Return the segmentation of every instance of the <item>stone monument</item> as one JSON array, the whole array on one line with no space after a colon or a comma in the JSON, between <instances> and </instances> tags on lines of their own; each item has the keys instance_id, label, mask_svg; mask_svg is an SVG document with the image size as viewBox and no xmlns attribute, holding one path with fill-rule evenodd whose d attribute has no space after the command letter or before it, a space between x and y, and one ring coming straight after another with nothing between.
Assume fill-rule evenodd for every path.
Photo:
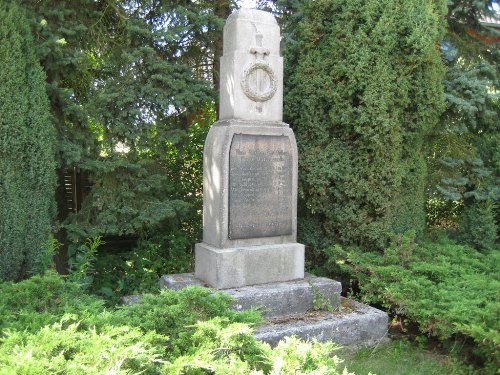
<instances>
[{"instance_id":1,"label":"stone monument","mask_svg":"<svg viewBox=\"0 0 500 375\"><path fill-rule=\"evenodd\" d=\"M220 120L213 125L206 139L204 153L203 242L195 245L195 273L162 275L159 287L177 290L194 285L220 289L234 299L232 308L239 310L259 308L267 321L255 330L256 337L273 345L285 337L294 335L306 340L332 341L353 347L374 345L384 340L387 330L388 314L371 307L341 297L341 283L330 279L304 274L304 246L296 242L297 158L297 148L293 132L282 120L282 75L283 61L279 54L280 31L272 14L257 10L241 9L229 16L224 29L224 51L221 61ZM313 311L318 309L318 298L325 305L323 312Z\"/></svg>"},{"instance_id":2,"label":"stone monument","mask_svg":"<svg viewBox=\"0 0 500 375\"><path fill-rule=\"evenodd\" d=\"M217 290L251 285L302 279L304 275L304 246L296 242L297 226L297 148L294 134L288 125L282 122L283 60L279 53L280 39L280 30L273 14L253 9L240 9L229 16L224 28L220 78L220 120L213 125L207 137L204 148L203 215L203 242L195 246L195 276Z\"/></svg>"}]
</instances>

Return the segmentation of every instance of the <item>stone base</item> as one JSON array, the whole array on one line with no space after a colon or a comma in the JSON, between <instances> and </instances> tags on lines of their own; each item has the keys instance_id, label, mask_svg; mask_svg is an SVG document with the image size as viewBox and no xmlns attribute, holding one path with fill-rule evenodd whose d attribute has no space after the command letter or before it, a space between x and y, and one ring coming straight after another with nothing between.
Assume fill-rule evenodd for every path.
<instances>
[{"instance_id":1,"label":"stone base","mask_svg":"<svg viewBox=\"0 0 500 375\"><path fill-rule=\"evenodd\" d=\"M266 321L255 329L255 337L274 346L281 340L288 336L296 336L305 340L331 341L344 346L349 350L355 350L360 347L373 346L387 341L388 315L384 312L366 305L340 297L341 287L339 282L329 279L306 274L304 279L292 281L251 286L229 289L222 291L235 299L231 307L236 310L242 310L256 308L261 310ZM204 286L204 282L198 279L191 273L184 274L165 275L160 278L160 287L177 290L190 285ZM315 304L319 299L324 302L326 297L329 301L332 312L322 311L315 311Z\"/></svg>"},{"instance_id":2,"label":"stone base","mask_svg":"<svg viewBox=\"0 0 500 375\"><path fill-rule=\"evenodd\" d=\"M295 243L228 248L224 249L217 248L204 243L198 243L195 247L195 277L205 282L210 286L216 289L223 289L236 288L251 285L290 281L304 278L304 245Z\"/></svg>"},{"instance_id":3,"label":"stone base","mask_svg":"<svg viewBox=\"0 0 500 375\"><path fill-rule=\"evenodd\" d=\"M319 301L327 303L333 309L338 308L340 303L341 284L339 282L326 278L306 274L306 278L299 280L279 283L265 284L225 290L224 292L235 299L232 308L239 311L254 308L261 310L264 318L269 319L286 316L297 316L312 310Z\"/></svg>"},{"instance_id":4,"label":"stone base","mask_svg":"<svg viewBox=\"0 0 500 375\"><path fill-rule=\"evenodd\" d=\"M331 341L354 350L363 347L374 346L387 341L388 323L388 315L384 312L369 306L350 300L342 298L340 308L336 311L330 313L324 312L315 312L297 317L287 317L277 320L271 320L255 329L255 337L274 346L286 337L295 336L307 341L314 339L321 342Z\"/></svg>"},{"instance_id":5,"label":"stone base","mask_svg":"<svg viewBox=\"0 0 500 375\"><path fill-rule=\"evenodd\" d=\"M195 278L194 273L183 273L181 274L173 274L165 275L161 276L160 281L160 289L180 290L186 287L190 286L194 286L207 287L208 285L199 279Z\"/></svg>"},{"instance_id":6,"label":"stone base","mask_svg":"<svg viewBox=\"0 0 500 375\"><path fill-rule=\"evenodd\" d=\"M286 316L295 316L303 314L313 309L320 298L323 301L327 300L332 309L338 309L340 303L341 283L327 278L314 276L310 274L306 274L304 279L286 282L256 285L224 290L224 293L234 298L234 302L231 307L238 311L254 308L260 310L265 318L269 319ZM183 274L163 275L160 279L160 288L164 289L179 290L188 286L205 286L205 283L198 279L191 273L185 273Z\"/></svg>"}]
</instances>

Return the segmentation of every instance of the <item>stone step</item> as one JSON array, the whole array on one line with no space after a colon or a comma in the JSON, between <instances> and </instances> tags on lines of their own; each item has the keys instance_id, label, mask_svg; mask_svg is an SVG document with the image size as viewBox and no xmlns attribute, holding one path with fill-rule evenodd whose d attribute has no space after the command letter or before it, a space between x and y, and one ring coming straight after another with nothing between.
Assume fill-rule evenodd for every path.
<instances>
[{"instance_id":1,"label":"stone step","mask_svg":"<svg viewBox=\"0 0 500 375\"><path fill-rule=\"evenodd\" d=\"M264 284L231 289L220 290L236 299L232 307L237 310L243 310L251 308L258 308L262 310L266 322L256 328L255 333L257 338L270 344L275 345L286 336L296 336L305 340L333 341L350 349L367 346L372 346L387 340L388 315L384 312L358 302L340 297L341 285L338 281L306 274L304 279L280 283ZM178 290L191 285L207 286L204 282L194 277L192 273L168 275L160 277L160 287ZM327 309L332 311L315 311L319 308Z\"/></svg>"},{"instance_id":2,"label":"stone step","mask_svg":"<svg viewBox=\"0 0 500 375\"><path fill-rule=\"evenodd\" d=\"M273 346L277 345L279 341L288 336L295 336L305 340L315 339L320 342L331 341L351 349L373 346L389 340L387 336L388 326L388 315L384 312L369 306L354 301L341 298L340 308L332 312L312 312L286 319L273 319L256 328L255 335L258 339L266 342Z\"/></svg>"},{"instance_id":3,"label":"stone step","mask_svg":"<svg viewBox=\"0 0 500 375\"><path fill-rule=\"evenodd\" d=\"M235 299L232 307L238 311L252 308L256 308L261 310L265 318L283 318L303 314L315 308L330 308L335 309L339 307L340 299L341 285L339 282L326 278L306 274L304 279L287 282L264 284L221 290ZM190 285L198 285L202 286L205 284L200 280L195 278L193 274L163 275L160 280L160 287L177 290Z\"/></svg>"}]
</instances>

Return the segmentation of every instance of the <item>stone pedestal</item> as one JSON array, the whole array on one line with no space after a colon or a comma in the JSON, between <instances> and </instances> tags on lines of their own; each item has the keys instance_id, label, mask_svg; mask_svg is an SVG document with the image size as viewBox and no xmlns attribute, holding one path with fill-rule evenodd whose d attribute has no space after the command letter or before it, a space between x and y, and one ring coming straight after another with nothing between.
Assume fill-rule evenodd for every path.
<instances>
[{"instance_id":1,"label":"stone pedestal","mask_svg":"<svg viewBox=\"0 0 500 375\"><path fill-rule=\"evenodd\" d=\"M294 134L287 124L280 122L267 122L231 119L219 121L213 125L207 137L204 150L204 180L203 243L197 244L195 252L195 275L211 286L220 289L304 278L304 246L296 242L297 211L297 149Z\"/></svg>"},{"instance_id":2,"label":"stone pedestal","mask_svg":"<svg viewBox=\"0 0 500 375\"><path fill-rule=\"evenodd\" d=\"M296 280L304 277L304 246L296 243L297 213L297 170L298 158L295 137L288 125L282 122L283 60L279 53L280 37L279 26L271 13L250 9L240 9L229 16L224 27L223 55L221 59L220 120L213 125L207 137L204 148L203 225L203 243L197 244L195 251L195 276L212 287L219 289L233 288L251 285Z\"/></svg>"},{"instance_id":3,"label":"stone pedestal","mask_svg":"<svg viewBox=\"0 0 500 375\"><path fill-rule=\"evenodd\" d=\"M254 308L261 311L265 320L262 324L255 328L255 335L258 339L266 342L274 346L280 341L289 336L295 336L305 340L333 341L350 349L378 345L387 341L388 315L384 312L358 302L341 297L341 284L333 280L306 274L304 279L279 283L262 284L222 290L224 293L234 298L232 308L238 311ZM160 280L160 287L176 290L192 285L201 286L205 284L191 274L164 275ZM322 311L318 310L320 306L327 309Z\"/></svg>"},{"instance_id":4,"label":"stone pedestal","mask_svg":"<svg viewBox=\"0 0 500 375\"><path fill-rule=\"evenodd\" d=\"M228 248L222 249L202 243L195 246L195 276L204 281L213 288L222 289L235 288L250 285L279 282L300 279L304 278L304 246L297 243Z\"/></svg>"}]
</instances>

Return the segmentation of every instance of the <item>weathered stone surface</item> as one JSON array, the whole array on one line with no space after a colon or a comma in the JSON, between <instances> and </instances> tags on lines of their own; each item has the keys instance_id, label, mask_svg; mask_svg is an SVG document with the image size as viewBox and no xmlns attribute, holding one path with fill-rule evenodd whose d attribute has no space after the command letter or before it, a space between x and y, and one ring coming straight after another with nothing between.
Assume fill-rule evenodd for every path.
<instances>
[{"instance_id":1,"label":"weathered stone surface","mask_svg":"<svg viewBox=\"0 0 500 375\"><path fill-rule=\"evenodd\" d=\"M235 247L227 249L222 249L202 243L195 246L195 277L204 281L210 286L217 289L237 288L249 285L261 284L300 279L304 278L304 245L296 243L257 246Z\"/></svg>"},{"instance_id":2,"label":"weathered stone surface","mask_svg":"<svg viewBox=\"0 0 500 375\"><path fill-rule=\"evenodd\" d=\"M253 9L240 9L229 16L224 27L223 40L223 54L221 58L220 87L220 119L234 119L272 121L282 121L283 70L283 59L280 55L279 49L280 43L280 30L274 16L270 13Z\"/></svg>"},{"instance_id":3,"label":"weathered stone surface","mask_svg":"<svg viewBox=\"0 0 500 375\"><path fill-rule=\"evenodd\" d=\"M292 151L289 138L285 136L269 135L235 134L231 142L229 162L229 239L268 237L292 234L292 198L293 170Z\"/></svg>"},{"instance_id":4,"label":"weathered stone surface","mask_svg":"<svg viewBox=\"0 0 500 375\"><path fill-rule=\"evenodd\" d=\"M127 295L129 296L125 296L121 297L121 303L125 305L132 305L142 301L143 300L143 296L141 295Z\"/></svg>"},{"instance_id":5,"label":"weathered stone surface","mask_svg":"<svg viewBox=\"0 0 500 375\"><path fill-rule=\"evenodd\" d=\"M283 244L296 242L297 212L297 175L298 167L297 162L298 158L295 137L288 125L283 123L269 123L265 125L256 121L225 120L215 123L210 130L205 143L204 154L203 211L203 242L214 247L227 248L246 246ZM280 143L290 142L290 149L284 148L290 153L286 174L291 173L291 188L287 186L287 191L291 193L291 205L289 209L292 229L290 234L284 234L265 237L239 238L229 238L229 218L230 212L229 205L230 197L230 152L233 138L238 135L265 137L280 137ZM261 218L265 224L264 211L259 212L256 208L253 215ZM231 183L235 185L234 177ZM280 167L276 161L276 168ZM277 170L278 179L280 173Z\"/></svg>"},{"instance_id":6,"label":"weathered stone surface","mask_svg":"<svg viewBox=\"0 0 500 375\"><path fill-rule=\"evenodd\" d=\"M204 172L203 191L203 243L195 245L195 276L215 288L223 289L299 279L304 277L304 246L296 243L297 213L297 174L298 156L294 134L287 124L282 123L282 79L283 59L279 56L280 29L272 14L256 10L242 9L233 13L227 20L224 29L224 54L221 59L220 120L211 127L205 143L203 165Z\"/></svg>"},{"instance_id":7,"label":"weathered stone surface","mask_svg":"<svg viewBox=\"0 0 500 375\"><path fill-rule=\"evenodd\" d=\"M332 308L338 308L340 299L341 285L339 282L326 278L306 274L304 279L279 283L262 284L253 286L248 286L224 290L223 292L233 297L235 301L232 306L235 310L239 311L252 308L256 308L261 310L265 318L273 318L293 315L294 316L302 314L314 308L314 299L322 297L326 298L330 301ZM179 290L187 286L194 285L205 286L204 282L196 278L193 273L186 273L182 274L165 275L160 278L160 287L176 290Z\"/></svg>"},{"instance_id":8,"label":"weathered stone surface","mask_svg":"<svg viewBox=\"0 0 500 375\"><path fill-rule=\"evenodd\" d=\"M207 286L204 282L199 279L195 278L193 273L185 273L181 274L177 274L163 275L160 279L160 288L163 288L175 290L179 290L189 286L195 285L200 286Z\"/></svg>"},{"instance_id":9,"label":"weathered stone surface","mask_svg":"<svg viewBox=\"0 0 500 375\"><path fill-rule=\"evenodd\" d=\"M339 282L307 274L305 278L300 280L243 287L223 290L223 292L235 298L232 308L239 311L251 308L260 308L268 321L262 325L256 328L255 335L259 339L275 345L286 336L296 336L306 340L333 341L354 351L359 347L376 345L387 340L388 317L386 313L366 305L340 297L341 286ZM163 282L161 286L177 290L189 285L199 285L203 283L191 274L179 274L161 278L171 280L167 283ZM311 311L318 292L331 301L334 312L325 312Z\"/></svg>"},{"instance_id":10,"label":"weathered stone surface","mask_svg":"<svg viewBox=\"0 0 500 375\"><path fill-rule=\"evenodd\" d=\"M350 306L355 307L353 311L343 312L325 313L320 315L316 314L293 319L285 319L280 321L270 322L258 327L255 332L255 336L260 340L264 341L274 346L285 337L290 336L295 336L305 340L310 340L315 339L321 342L328 341L332 341L342 345L353 347L372 346L387 339L388 319L388 315L384 312L363 304L357 302L351 301Z\"/></svg>"},{"instance_id":11,"label":"weathered stone surface","mask_svg":"<svg viewBox=\"0 0 500 375\"><path fill-rule=\"evenodd\" d=\"M264 284L234 289L230 289L223 291L227 294L235 298L233 308L238 311L253 308L257 308L261 310L265 318L272 318L303 314L314 308L314 303L317 298L326 298L330 303L332 308L338 308L340 301L341 283L330 279L319 277L309 276L304 279L280 283Z\"/></svg>"}]
</instances>

